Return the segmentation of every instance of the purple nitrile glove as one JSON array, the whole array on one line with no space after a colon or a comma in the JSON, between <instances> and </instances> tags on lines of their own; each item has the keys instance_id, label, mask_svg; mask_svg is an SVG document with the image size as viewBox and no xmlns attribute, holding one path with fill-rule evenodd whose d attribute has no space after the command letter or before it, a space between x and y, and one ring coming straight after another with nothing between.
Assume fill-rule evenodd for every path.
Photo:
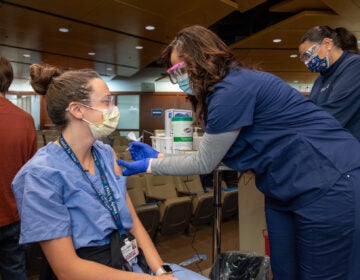
<instances>
[{"instance_id":1,"label":"purple nitrile glove","mask_svg":"<svg viewBox=\"0 0 360 280\"><path fill-rule=\"evenodd\" d=\"M150 158L147 158L136 161L130 162L118 159L117 162L118 165L123 167L122 170L123 175L125 176L129 176L135 174L146 172L147 169L149 165Z\"/></svg>"},{"instance_id":2,"label":"purple nitrile glove","mask_svg":"<svg viewBox=\"0 0 360 280\"><path fill-rule=\"evenodd\" d=\"M140 160L146 158L157 158L159 153L159 152L154 149L149 145L145 143L137 141L135 141L129 144L129 151L133 160L135 161Z\"/></svg>"}]
</instances>

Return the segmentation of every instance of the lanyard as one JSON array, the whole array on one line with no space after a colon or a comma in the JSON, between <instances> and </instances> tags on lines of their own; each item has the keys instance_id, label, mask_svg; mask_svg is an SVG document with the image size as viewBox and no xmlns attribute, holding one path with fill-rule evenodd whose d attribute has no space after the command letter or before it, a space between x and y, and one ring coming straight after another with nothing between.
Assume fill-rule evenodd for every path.
<instances>
[{"instance_id":1,"label":"lanyard","mask_svg":"<svg viewBox=\"0 0 360 280\"><path fill-rule=\"evenodd\" d=\"M93 189L94 189L106 208L108 209L112 216L116 225L118 228L121 235L126 234L125 230L122 225L118 209L111 189L109 183L107 179L96 152L92 146L91 153L95 164L100 174L101 181L103 185L105 193L105 196L95 187L87 175L85 171L75 154L61 134L59 140L60 144L66 153L82 172L91 185Z\"/></svg>"}]
</instances>

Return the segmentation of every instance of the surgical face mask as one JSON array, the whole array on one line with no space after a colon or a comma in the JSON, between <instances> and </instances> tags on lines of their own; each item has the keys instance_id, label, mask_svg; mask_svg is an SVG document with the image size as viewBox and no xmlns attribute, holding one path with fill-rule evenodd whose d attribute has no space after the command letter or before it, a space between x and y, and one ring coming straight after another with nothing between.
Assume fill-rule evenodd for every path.
<instances>
[{"instance_id":1,"label":"surgical face mask","mask_svg":"<svg viewBox=\"0 0 360 280\"><path fill-rule=\"evenodd\" d=\"M312 58L305 62L305 64L310 71L313 72L322 72L329 68L329 60L328 56L325 56L325 57L321 59L317 53L316 55L312 57Z\"/></svg>"},{"instance_id":2,"label":"surgical face mask","mask_svg":"<svg viewBox=\"0 0 360 280\"><path fill-rule=\"evenodd\" d=\"M88 123L92 134L94 138L98 140L108 136L109 135L117 128L118 123L120 116L119 109L115 106L113 106L107 109L103 110L98 109L82 104L83 106L99 111L101 111L103 115L103 119L101 122L97 123L93 123L83 118L82 120Z\"/></svg>"},{"instance_id":3,"label":"surgical face mask","mask_svg":"<svg viewBox=\"0 0 360 280\"><path fill-rule=\"evenodd\" d=\"M190 86L190 82L188 77L189 76L185 75L184 76L180 81L179 79L178 84L180 88L180 89L189 95L194 95Z\"/></svg>"}]
</instances>

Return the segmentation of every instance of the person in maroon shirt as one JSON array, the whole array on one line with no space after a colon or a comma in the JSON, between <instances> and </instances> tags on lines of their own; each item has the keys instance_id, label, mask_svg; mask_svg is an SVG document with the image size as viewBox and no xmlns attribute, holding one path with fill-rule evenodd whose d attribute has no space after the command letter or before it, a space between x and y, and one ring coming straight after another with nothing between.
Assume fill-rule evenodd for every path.
<instances>
[{"instance_id":1,"label":"person in maroon shirt","mask_svg":"<svg viewBox=\"0 0 360 280\"><path fill-rule=\"evenodd\" d=\"M13 70L9 61L0 55L0 129L1 133L0 142L0 152L1 156L0 165L0 259L0 275L3 280L14 279L19 280L26 279L25 255L25 251L23 247L19 245L20 225L16 202L11 187L11 183L16 174L20 169L35 153L37 148L36 133L33 119L31 115L21 109L4 97L13 81Z\"/></svg>"}]
</instances>

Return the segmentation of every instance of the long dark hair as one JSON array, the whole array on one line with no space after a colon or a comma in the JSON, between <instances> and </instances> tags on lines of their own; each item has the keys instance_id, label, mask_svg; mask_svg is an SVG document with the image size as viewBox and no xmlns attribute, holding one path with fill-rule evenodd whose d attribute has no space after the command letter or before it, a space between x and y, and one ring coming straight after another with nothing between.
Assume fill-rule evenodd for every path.
<instances>
[{"instance_id":1,"label":"long dark hair","mask_svg":"<svg viewBox=\"0 0 360 280\"><path fill-rule=\"evenodd\" d=\"M194 25L189 27L182 29L165 49L162 53L161 60L167 68L171 67L171 53L175 50L180 58L185 62L188 75L191 82L192 91L196 95L188 97L192 104L197 119L201 122L206 119L207 111L207 107L205 103L205 99L208 92L212 90L213 85L222 80L227 75L231 68L246 66L237 61L234 55L227 46L217 35L207 28L198 25Z\"/></svg>"},{"instance_id":2,"label":"long dark hair","mask_svg":"<svg viewBox=\"0 0 360 280\"><path fill-rule=\"evenodd\" d=\"M332 40L335 46L345 51L353 53L359 53L359 50L356 36L348 30L346 28L340 27L333 29L328 26L315 26L309 30L304 34L300 40L300 44L306 41L309 41L317 43L321 43L324 38L328 38Z\"/></svg>"}]
</instances>

